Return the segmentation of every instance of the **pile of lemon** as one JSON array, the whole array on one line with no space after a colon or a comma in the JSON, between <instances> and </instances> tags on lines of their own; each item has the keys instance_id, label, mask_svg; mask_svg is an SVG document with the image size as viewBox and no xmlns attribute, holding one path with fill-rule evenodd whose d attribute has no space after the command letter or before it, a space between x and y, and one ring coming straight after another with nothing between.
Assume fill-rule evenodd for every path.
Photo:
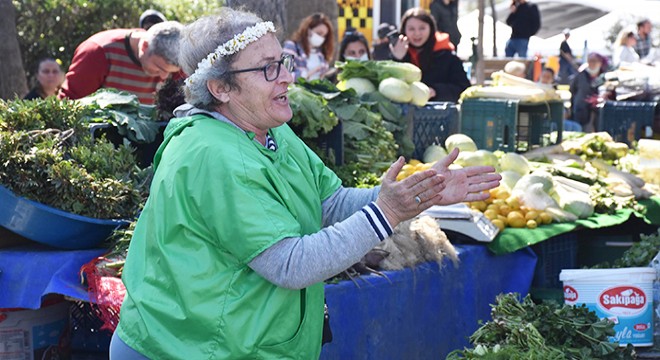
<instances>
[{"instance_id":1,"label":"pile of lemon","mask_svg":"<svg viewBox=\"0 0 660 360\"><path fill-rule=\"evenodd\" d=\"M419 160L412 159L404 165L401 170L398 174L396 178L397 181L400 181L417 172L427 170L431 168L435 162L431 163L424 163Z\"/></svg>"},{"instance_id":2,"label":"pile of lemon","mask_svg":"<svg viewBox=\"0 0 660 360\"><path fill-rule=\"evenodd\" d=\"M501 230L507 227L516 228L524 228L533 229L540 225L552 223L552 216L541 210L529 209L524 206L521 206L518 199L510 194L508 190L499 187L494 189L490 190L490 197L484 201L477 201L468 203L471 209L482 212L491 222Z\"/></svg>"}]
</instances>

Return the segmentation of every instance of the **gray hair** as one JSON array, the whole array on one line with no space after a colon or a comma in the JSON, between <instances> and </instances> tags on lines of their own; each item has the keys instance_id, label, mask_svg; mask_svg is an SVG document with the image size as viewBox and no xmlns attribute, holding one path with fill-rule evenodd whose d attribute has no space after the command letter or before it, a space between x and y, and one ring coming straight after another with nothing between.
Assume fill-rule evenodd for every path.
<instances>
[{"instance_id":1,"label":"gray hair","mask_svg":"<svg viewBox=\"0 0 660 360\"><path fill-rule=\"evenodd\" d=\"M151 26L147 32L148 47L147 54L161 56L169 63L176 66L179 66L179 62L178 58L181 33L183 30L183 25L176 21L165 21Z\"/></svg>"},{"instance_id":2,"label":"gray hair","mask_svg":"<svg viewBox=\"0 0 660 360\"><path fill-rule=\"evenodd\" d=\"M230 89L240 89L235 79L235 75L226 73L234 62L237 54L222 57L215 61L210 69L197 69L197 64L215 50L218 46L228 41L249 27L264 21L255 14L224 7L220 9L219 14L203 17L186 26L183 31L179 52L180 65L185 73L190 75L197 71L197 76L202 80L191 83L185 82L183 88L186 102L200 109L212 110L219 102L209 91L207 87L207 81L214 79L222 80Z\"/></svg>"}]
</instances>

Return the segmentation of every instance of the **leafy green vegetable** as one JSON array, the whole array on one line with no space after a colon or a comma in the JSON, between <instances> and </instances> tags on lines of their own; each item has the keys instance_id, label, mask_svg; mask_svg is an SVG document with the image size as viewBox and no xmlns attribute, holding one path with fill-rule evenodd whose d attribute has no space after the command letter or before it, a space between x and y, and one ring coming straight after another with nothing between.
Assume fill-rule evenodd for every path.
<instances>
[{"instance_id":1,"label":"leafy green vegetable","mask_svg":"<svg viewBox=\"0 0 660 360\"><path fill-rule=\"evenodd\" d=\"M84 120L85 107L75 101L48 100L0 102L0 164L0 183L16 194L62 210L86 216L103 219L118 218L128 219L135 217L146 198L152 170L138 168L131 148L124 146L117 148L103 139L93 140Z\"/></svg>"},{"instance_id":2,"label":"leafy green vegetable","mask_svg":"<svg viewBox=\"0 0 660 360\"><path fill-rule=\"evenodd\" d=\"M607 338L615 334L613 323L607 319L601 319L584 305L577 307L550 302L536 305L528 295L520 302L517 294L499 294L492 308L492 320L481 326L470 338L471 343L476 346L472 349L455 350L446 357L451 360L460 359L582 359L633 359L633 347L619 348L617 343L610 343Z\"/></svg>"},{"instance_id":3,"label":"leafy green vegetable","mask_svg":"<svg viewBox=\"0 0 660 360\"><path fill-rule=\"evenodd\" d=\"M604 262L593 266L592 268L615 268L638 267L645 267L649 265L660 249L660 228L656 233L648 235L644 234L640 234L640 241L634 242L630 248L625 251L622 255L611 264L608 262Z\"/></svg>"},{"instance_id":4,"label":"leafy green vegetable","mask_svg":"<svg viewBox=\"0 0 660 360\"><path fill-rule=\"evenodd\" d=\"M384 61L361 61L335 62L335 67L339 69L338 79L342 80L354 78L364 78L369 80L377 86L383 80L387 78L396 78L404 81L408 83L421 80L421 70L412 64L397 62L389 60Z\"/></svg>"},{"instance_id":5,"label":"leafy green vegetable","mask_svg":"<svg viewBox=\"0 0 660 360\"><path fill-rule=\"evenodd\" d=\"M366 94L363 101L352 88L341 92L334 84L324 80L305 81L299 78L296 84L290 85L289 96L293 112L292 129L313 149L318 149L317 143L321 134L331 130L340 120L342 124L344 144L344 158L348 168L344 169L328 159L322 152L317 152L338 175L346 186L355 186L365 178L378 178L374 173L380 173L395 160L398 146L387 126L398 129L404 129L397 124L385 121L377 109L384 109L393 119L396 115L396 106L380 95Z\"/></svg>"},{"instance_id":6,"label":"leafy green vegetable","mask_svg":"<svg viewBox=\"0 0 660 360\"><path fill-rule=\"evenodd\" d=\"M109 123L116 127L119 134L136 143L150 143L154 141L160 128L160 124L156 120L156 110L155 106L140 104L136 95L127 92L109 88L103 88L86 97L78 100L86 109L85 120L91 123Z\"/></svg>"},{"instance_id":7,"label":"leafy green vegetable","mask_svg":"<svg viewBox=\"0 0 660 360\"><path fill-rule=\"evenodd\" d=\"M289 90L288 94L293 114L291 122L292 128L303 138L317 138L319 135L327 133L339 123L337 117L327 106L327 100L300 86L292 85Z\"/></svg>"}]
</instances>

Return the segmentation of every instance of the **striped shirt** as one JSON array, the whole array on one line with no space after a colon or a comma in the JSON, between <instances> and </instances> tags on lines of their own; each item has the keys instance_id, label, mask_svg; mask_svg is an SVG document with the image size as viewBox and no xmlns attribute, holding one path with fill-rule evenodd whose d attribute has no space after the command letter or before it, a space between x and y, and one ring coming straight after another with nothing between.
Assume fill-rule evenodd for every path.
<instances>
[{"instance_id":1,"label":"striped shirt","mask_svg":"<svg viewBox=\"0 0 660 360\"><path fill-rule=\"evenodd\" d=\"M76 48L73 59L60 92L60 98L78 99L91 94L101 88L114 88L135 94L142 104L155 104L155 93L161 82L159 78L150 76L145 73L137 59L137 54L133 54L126 38L133 32L145 31L141 29L115 29L98 33L83 42Z\"/></svg>"}]
</instances>

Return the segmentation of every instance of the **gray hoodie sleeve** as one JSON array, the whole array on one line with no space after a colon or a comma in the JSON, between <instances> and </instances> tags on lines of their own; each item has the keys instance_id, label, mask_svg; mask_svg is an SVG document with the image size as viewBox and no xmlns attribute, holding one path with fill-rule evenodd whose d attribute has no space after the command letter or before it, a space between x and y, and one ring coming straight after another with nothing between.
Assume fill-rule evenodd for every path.
<instances>
[{"instance_id":1,"label":"gray hoodie sleeve","mask_svg":"<svg viewBox=\"0 0 660 360\"><path fill-rule=\"evenodd\" d=\"M340 189L323 203L323 222L325 227L316 233L299 237L282 239L264 251L249 263L250 267L266 279L279 286L292 289L300 289L325 280L339 273L359 261L366 253L392 233L392 229L382 212L372 201L377 197L379 189Z\"/></svg>"}]
</instances>

